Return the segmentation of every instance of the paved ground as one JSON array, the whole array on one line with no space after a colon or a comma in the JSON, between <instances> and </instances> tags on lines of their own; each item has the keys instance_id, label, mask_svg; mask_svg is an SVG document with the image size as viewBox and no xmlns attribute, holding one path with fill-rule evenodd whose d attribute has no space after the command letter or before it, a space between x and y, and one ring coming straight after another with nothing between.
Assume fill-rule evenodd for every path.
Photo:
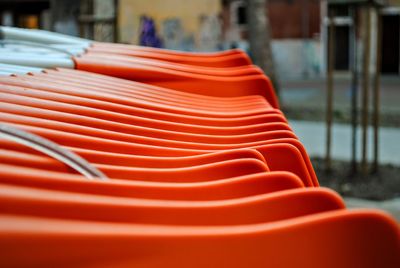
<instances>
[{"instance_id":1,"label":"paved ground","mask_svg":"<svg viewBox=\"0 0 400 268\"><path fill-rule=\"evenodd\" d=\"M322 122L314 122L294 120L289 119L290 124L295 132L306 148L310 157L323 157L325 154L326 133L325 124ZM400 128L382 127L379 133L379 144L380 148L379 152L380 162L383 164L392 164L400 167ZM340 160L350 160L351 154L351 129L350 125L337 123L333 125L332 131L332 158ZM369 140L368 151L371 157L373 148L372 145L372 129L369 129ZM361 128L358 131L359 139L358 149L360 156Z\"/></svg>"},{"instance_id":2,"label":"paved ground","mask_svg":"<svg viewBox=\"0 0 400 268\"><path fill-rule=\"evenodd\" d=\"M326 98L326 83L324 79L312 80L290 81L284 81L282 78L281 89L281 96L283 105L291 108L298 107L314 107L324 109ZM382 111L384 112L388 111L397 112L400 114L400 76L381 76L381 97ZM351 96L350 85L350 78L345 75L335 75L334 90L334 106L337 108L346 108L350 107Z\"/></svg>"},{"instance_id":3,"label":"paved ground","mask_svg":"<svg viewBox=\"0 0 400 268\"><path fill-rule=\"evenodd\" d=\"M285 81L281 83L281 100L282 106L289 118L296 119L300 119L314 121L323 121L325 118L326 96L326 82L322 79L317 80ZM381 91L380 95L381 101L381 120L383 125L390 126L400 127L400 76L392 77L383 76L381 80ZM334 92L334 116L336 122L349 122L350 118L351 97L350 82L349 77L339 75L335 81ZM361 93L359 92L359 105L361 102ZM369 97L372 99L372 92Z\"/></svg>"},{"instance_id":4,"label":"paved ground","mask_svg":"<svg viewBox=\"0 0 400 268\"><path fill-rule=\"evenodd\" d=\"M367 200L363 199L351 198L347 197L343 199L345 199L346 205L349 208L374 208L381 209L386 211L396 218L396 219L400 224L400 198L398 198L386 201L379 201L381 202Z\"/></svg>"},{"instance_id":5,"label":"paved ground","mask_svg":"<svg viewBox=\"0 0 400 268\"><path fill-rule=\"evenodd\" d=\"M323 157L325 153L325 125L321 122L313 122L290 120L290 123L293 129L306 148L310 157ZM380 129L380 157L381 163L392 164L396 166L400 166L400 128L385 128ZM333 146L332 155L334 159L341 160L350 160L351 137L350 126L343 124L335 124L333 128ZM377 208L385 210L391 214L400 222L400 198L384 201L376 201L346 197L345 202L349 208ZM400 177L400 173L398 178L392 178L398 180ZM373 151L371 146L369 152Z\"/></svg>"},{"instance_id":6,"label":"paved ground","mask_svg":"<svg viewBox=\"0 0 400 268\"><path fill-rule=\"evenodd\" d=\"M323 122L325 114L326 89L325 80L284 81L281 85L281 98L282 106L290 112L287 113L292 127L306 148L311 157L323 157L325 153L325 123ZM400 118L400 77L382 77L381 81L381 113L386 120L385 125L390 127L382 127L380 131L380 162L383 164L391 164L396 166L400 166L400 130L399 126ZM348 76L339 74L336 78L334 92L334 106L336 119L350 117L350 104L351 100L350 81ZM351 151L351 130L350 125L337 122L342 120L337 120L333 127L333 134L332 153L334 159L343 160L349 160ZM355 198L345 197L345 202L349 208L377 208L385 210L391 214L400 222L400 198L384 201L375 201ZM372 152L372 138L370 129L369 134L369 147L368 149L370 156ZM307 119L311 121L292 120L294 119ZM362 134L358 129L358 135ZM360 144L358 144L358 150L360 150Z\"/></svg>"}]
</instances>

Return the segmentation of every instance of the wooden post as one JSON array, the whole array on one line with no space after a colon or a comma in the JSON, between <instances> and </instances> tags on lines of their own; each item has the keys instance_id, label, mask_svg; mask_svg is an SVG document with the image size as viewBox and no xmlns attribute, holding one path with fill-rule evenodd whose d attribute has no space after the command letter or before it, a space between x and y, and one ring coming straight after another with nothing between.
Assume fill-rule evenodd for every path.
<instances>
[{"instance_id":1,"label":"wooden post","mask_svg":"<svg viewBox=\"0 0 400 268\"><path fill-rule=\"evenodd\" d=\"M81 0L80 5L80 13L79 20L81 32L81 36L85 38L92 39L97 41L110 42L114 42L116 37L116 0Z\"/></svg>"},{"instance_id":2,"label":"wooden post","mask_svg":"<svg viewBox=\"0 0 400 268\"><path fill-rule=\"evenodd\" d=\"M363 19L364 27L364 47L363 74L362 109L362 160L361 165L362 173L364 176L368 174L368 161L367 157L368 149L367 151L368 143L368 128L369 106L369 83L370 51L371 18L370 13L370 7L371 6L367 5L364 10L364 21Z\"/></svg>"},{"instance_id":3,"label":"wooden post","mask_svg":"<svg viewBox=\"0 0 400 268\"><path fill-rule=\"evenodd\" d=\"M352 20L353 22L351 28L351 67L352 71L351 92L351 113L352 135L351 162L351 170L352 174L357 173L357 137L358 115L358 78L357 61L358 57L357 52L358 54L357 45L357 33L356 29L357 15L357 9L353 6L351 10L352 14Z\"/></svg>"},{"instance_id":4,"label":"wooden post","mask_svg":"<svg viewBox=\"0 0 400 268\"><path fill-rule=\"evenodd\" d=\"M268 14L268 0L248 0L247 3L248 32L248 36L251 56L255 64L261 68L271 80L274 86L276 93L279 99L279 88L280 88L277 74L275 70L275 66L273 56L271 42L271 32Z\"/></svg>"},{"instance_id":5,"label":"wooden post","mask_svg":"<svg viewBox=\"0 0 400 268\"><path fill-rule=\"evenodd\" d=\"M116 18L115 11L116 13L115 6L115 0L94 0L93 4L94 16L97 21L94 22L94 40L98 41L109 42L115 42L115 16Z\"/></svg>"},{"instance_id":6,"label":"wooden post","mask_svg":"<svg viewBox=\"0 0 400 268\"><path fill-rule=\"evenodd\" d=\"M377 22L377 32L376 55L376 64L374 81L373 98L373 118L374 140L373 142L374 146L373 159L372 172L374 173L378 172L379 162L379 133L380 117L379 119L380 111L380 82L381 60L382 33L382 18L380 13L380 9L376 8Z\"/></svg>"},{"instance_id":7,"label":"wooden post","mask_svg":"<svg viewBox=\"0 0 400 268\"><path fill-rule=\"evenodd\" d=\"M334 10L332 9L329 14L328 41L328 48L327 81L327 88L326 111L326 145L325 166L325 170L328 174L332 169L331 157L332 129L333 105L333 79L335 52L335 33L334 14Z\"/></svg>"}]
</instances>

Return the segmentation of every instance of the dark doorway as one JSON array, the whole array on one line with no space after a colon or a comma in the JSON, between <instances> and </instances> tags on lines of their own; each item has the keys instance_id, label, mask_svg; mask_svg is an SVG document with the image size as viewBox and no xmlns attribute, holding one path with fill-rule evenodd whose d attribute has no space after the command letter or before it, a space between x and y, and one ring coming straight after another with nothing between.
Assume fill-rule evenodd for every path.
<instances>
[{"instance_id":1,"label":"dark doorway","mask_svg":"<svg viewBox=\"0 0 400 268\"><path fill-rule=\"evenodd\" d=\"M350 63L349 58L350 60L350 26L345 24L337 25L335 22L335 37L334 35L335 41L335 47L334 51L335 55L334 64L334 69L341 71L349 70ZM336 6L329 6L328 13L329 16L334 16L337 18L350 18L350 13L348 5L338 5ZM330 27L328 27L328 37L329 35Z\"/></svg>"},{"instance_id":2,"label":"dark doorway","mask_svg":"<svg viewBox=\"0 0 400 268\"><path fill-rule=\"evenodd\" d=\"M336 26L335 29L335 70L348 70L349 68L349 26Z\"/></svg>"},{"instance_id":3,"label":"dark doorway","mask_svg":"<svg viewBox=\"0 0 400 268\"><path fill-rule=\"evenodd\" d=\"M334 66L335 70L349 70L349 26L345 25L346 26L335 26L335 53Z\"/></svg>"},{"instance_id":4,"label":"dark doorway","mask_svg":"<svg viewBox=\"0 0 400 268\"><path fill-rule=\"evenodd\" d=\"M400 26L400 15L383 15L382 18L382 64L381 69L382 73L389 74L399 74L399 60L400 54L399 56L400 42L399 38Z\"/></svg>"},{"instance_id":5,"label":"dark doorway","mask_svg":"<svg viewBox=\"0 0 400 268\"><path fill-rule=\"evenodd\" d=\"M26 28L40 28L41 24L41 13L45 10L50 8L50 4L49 0L28 1L28 0L5 0L0 2L0 20L2 15L6 11L12 13L13 22L10 26Z\"/></svg>"}]
</instances>

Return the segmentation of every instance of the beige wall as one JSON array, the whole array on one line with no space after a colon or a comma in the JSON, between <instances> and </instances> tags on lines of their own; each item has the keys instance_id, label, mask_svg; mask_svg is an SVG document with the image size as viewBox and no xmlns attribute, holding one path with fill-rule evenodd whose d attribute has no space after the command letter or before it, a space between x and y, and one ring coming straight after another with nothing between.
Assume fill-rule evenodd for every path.
<instances>
[{"instance_id":1,"label":"beige wall","mask_svg":"<svg viewBox=\"0 0 400 268\"><path fill-rule=\"evenodd\" d=\"M388 4L394 6L400 6L400 0L388 0Z\"/></svg>"},{"instance_id":2,"label":"beige wall","mask_svg":"<svg viewBox=\"0 0 400 268\"><path fill-rule=\"evenodd\" d=\"M157 31L164 40L165 34L177 28L181 29L181 36L176 38L181 38L186 40L193 38L195 46L201 47L205 37L207 40L207 33L211 31L214 36L209 36L208 38L214 39L218 29L213 29L217 23L216 21L222 9L220 0L198 0L194 1L188 0L119 0L118 15L119 41L123 42L136 44L138 43L140 27L140 17L143 15L149 16L155 20ZM172 26L178 23L179 27Z\"/></svg>"}]
</instances>

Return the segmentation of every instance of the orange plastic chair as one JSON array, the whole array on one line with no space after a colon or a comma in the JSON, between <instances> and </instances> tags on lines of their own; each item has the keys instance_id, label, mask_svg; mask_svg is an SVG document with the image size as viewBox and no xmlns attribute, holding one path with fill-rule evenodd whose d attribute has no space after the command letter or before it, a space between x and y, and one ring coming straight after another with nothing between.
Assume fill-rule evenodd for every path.
<instances>
[{"instance_id":1,"label":"orange plastic chair","mask_svg":"<svg viewBox=\"0 0 400 268\"><path fill-rule=\"evenodd\" d=\"M64 146L70 146L88 149L119 153L154 156L159 156L178 157L213 152L211 151L203 151L192 149L183 149L145 145L134 143L122 142L69 133L53 130L20 124L8 123L11 125L44 137ZM277 164L278 168L273 170L281 170L292 171L296 174L301 177L304 182L307 186L313 185L310 175L300 153L294 146L283 144L277 144L268 146L260 146L259 150L263 154L264 158L269 154L268 149L275 147L276 157L270 156L271 166L275 167ZM249 160L245 161L241 161L237 163L233 161L230 165L225 165L228 170L235 164L239 170L249 170L246 172L257 171L261 171L259 167L261 163L253 162L259 160ZM136 169L128 168L124 171L119 168L112 174L126 178L132 177ZM108 175L112 168L106 168L103 166L98 166L105 171ZM201 174L203 168L197 169L192 168L192 170L197 170L196 174ZM163 177L162 172L158 172L158 176ZM147 169L142 172L152 172ZM220 176L221 169L216 175ZM214 168L219 169L220 165ZM270 165L269 160L266 164Z\"/></svg>"},{"instance_id":2,"label":"orange plastic chair","mask_svg":"<svg viewBox=\"0 0 400 268\"><path fill-rule=\"evenodd\" d=\"M224 102L213 102L206 100L202 100L193 96L199 101L188 100L183 97L170 94L163 96L157 96L153 91L147 92L141 89L144 87L127 87L129 88L111 86L106 84L100 84L101 80L96 83L90 82L92 81L85 82L83 78L78 80L77 78L72 79L64 76L63 74L61 79L59 75L55 76L43 73L32 75L28 79L34 81L45 81L49 84L56 85L63 87L67 86L77 88L92 90L95 92L99 92L110 93L117 96L125 97L134 99L138 99L151 102L155 104L174 106L183 108L204 110L219 112L223 111L228 113L247 109L256 109L260 108L266 110L262 113L277 113L282 114L276 109L271 109L262 96L252 96L255 98L248 98L248 100L242 100L239 102L235 100L231 102L226 101Z\"/></svg>"},{"instance_id":3,"label":"orange plastic chair","mask_svg":"<svg viewBox=\"0 0 400 268\"><path fill-rule=\"evenodd\" d=\"M23 115L19 115L3 112L0 111L0 121L18 124L22 124L28 126L35 126L48 129L60 130L67 132L102 138L114 140L123 142L136 143L175 148L181 148L205 150L212 150L238 148L249 147L265 144L265 141L282 138L296 138L293 132L289 130L272 129L263 133L262 133L261 137L254 138L246 136L242 137L218 137L215 142L214 137L207 137L207 140L199 139L195 139L195 135L189 136L193 139L191 141L188 136L184 141L176 139L172 133L168 139L150 137L146 136L141 133L127 134L114 131L99 129L98 128L82 126L77 124L66 123L53 120L44 119ZM152 136L156 136L155 132ZM183 135L179 135L181 138Z\"/></svg>"},{"instance_id":4,"label":"orange plastic chair","mask_svg":"<svg viewBox=\"0 0 400 268\"><path fill-rule=\"evenodd\" d=\"M246 58L249 56L243 50L236 48L212 52L183 51L179 50L174 50L162 48L148 47L144 46L140 46L129 44L110 43L104 42L92 42L89 46L87 50L89 51L94 48L98 48L109 49L111 53L118 53L118 51L126 50L141 51L151 53L159 54L164 55L162 54L184 57L207 58L213 58L224 57L230 55L241 55Z\"/></svg>"},{"instance_id":5,"label":"orange plastic chair","mask_svg":"<svg viewBox=\"0 0 400 268\"><path fill-rule=\"evenodd\" d=\"M224 105L222 106L237 104L242 105L257 100L265 102L265 99L261 96L254 95L232 98L219 98L202 95L188 93L150 85L113 77L76 70L58 68L55 70L44 70L43 74L39 73L35 73L34 76L44 76L44 75L57 78L53 81L73 82L77 82L81 85L93 85L97 87L102 87L111 90L115 93L123 92L130 93L135 97L144 95L153 97L153 99L165 99L170 101L172 97L174 101L190 103L193 104L195 98L197 104L198 103L204 105ZM274 112L279 112L281 111L275 108Z\"/></svg>"},{"instance_id":6,"label":"orange plastic chair","mask_svg":"<svg viewBox=\"0 0 400 268\"><path fill-rule=\"evenodd\" d=\"M176 63L180 63L198 66L221 67L233 67L246 65L250 65L251 61L247 54L243 53L242 51L236 50L219 54L197 54L191 53L189 54L180 52L162 51L158 50L158 51L140 48L141 49L134 48L130 46L116 46L108 44L93 43L93 45L88 48L88 52L93 53L98 53L96 52L111 54L118 54L126 56L132 56L153 59L162 60Z\"/></svg>"},{"instance_id":7,"label":"orange plastic chair","mask_svg":"<svg viewBox=\"0 0 400 268\"><path fill-rule=\"evenodd\" d=\"M239 49L229 49L221 51L211 52L204 52L184 51L174 50L159 48L140 46L129 44L112 43L102 42L93 42L88 48L87 50L90 51L94 48L101 48L106 49L112 53L117 53L122 50L129 50L149 52L164 55L162 54L184 57L205 58L209 58L224 57L228 55L241 55L246 58L248 58L248 56L243 50Z\"/></svg>"},{"instance_id":8,"label":"orange plastic chair","mask_svg":"<svg viewBox=\"0 0 400 268\"><path fill-rule=\"evenodd\" d=\"M114 130L117 125L113 121L125 123L118 129L126 129L127 123L132 123L132 116L127 117L120 114L116 118L115 113L109 113L102 110L98 110L88 109L87 107L72 105L67 105L61 102L54 103L40 99L25 98L19 95L13 95L7 94L2 96L3 101L11 101L14 103L19 103L32 106L33 105L43 107L47 109L59 110L67 112L83 114L89 116L96 115L97 118L106 119L111 119L114 121L106 120L113 123L111 126ZM185 125L172 123L170 124L163 124L159 121L156 122L147 120L147 122L154 124L145 124L146 127L154 127L151 130L145 133L153 133L154 128L155 127L169 131L163 133L168 136L172 134L176 136L176 131L171 132L171 130L176 130L179 125L181 127L186 126L181 131L192 131L198 127L194 125L187 126ZM285 140L281 142L298 143L294 145L300 150L307 165L310 173L313 173L311 164L309 162L307 155L299 142ZM85 122L83 118L78 115L74 116L69 116L69 120L72 118L79 120L74 122ZM225 130L228 134L229 133L240 128L232 128ZM135 120L134 123L143 125L144 120ZM64 113L54 118L60 119L68 115ZM49 113L44 110L39 116L47 116ZM212 132L213 128L206 128L206 132ZM267 126L264 123L263 130L268 130ZM20 94L26 94L26 91L22 90L21 89ZM15 109L12 109L13 113L19 112ZM99 120L94 123L100 125ZM29 112L33 112L34 110L30 108ZM192 139L193 137L189 135L188 139ZM156 135L162 135L159 131ZM316 178L312 179L316 182ZM222 131L223 129L218 129ZM314 177L316 176L310 174Z\"/></svg>"},{"instance_id":9,"label":"orange plastic chair","mask_svg":"<svg viewBox=\"0 0 400 268\"><path fill-rule=\"evenodd\" d=\"M197 145L196 144L196 146L197 146ZM308 166L308 168L309 168L309 167ZM313 180L314 180L314 179L313 178Z\"/></svg>"},{"instance_id":10,"label":"orange plastic chair","mask_svg":"<svg viewBox=\"0 0 400 268\"><path fill-rule=\"evenodd\" d=\"M186 200L214 200L231 199L265 194L285 190L305 187L300 179L292 173L286 172L267 172L253 174L220 180L197 182L180 183L164 182L155 182L113 179L105 181L90 181L79 175L71 174L71 170L65 170L65 172L57 172L38 166L34 168L29 168L25 166L17 166L22 163L14 163L15 165L0 164L0 182L4 184L18 185L22 186L45 189L110 196L129 197L153 199ZM48 161L53 159L46 158Z\"/></svg>"},{"instance_id":11,"label":"orange plastic chair","mask_svg":"<svg viewBox=\"0 0 400 268\"><path fill-rule=\"evenodd\" d=\"M202 122L208 123L209 119L204 120L199 117L192 118L188 116L187 120L193 119L192 123L181 123L181 121L186 121L184 115L179 122L179 117L176 113L174 117L166 118L154 119L152 115L159 117L159 113L147 115L147 112L141 116L137 116L138 110L132 107L119 107L106 102L88 101L87 99L64 95L40 92L33 90L26 91L21 87L13 87L0 85L0 92L3 101L22 105L64 112L74 111L77 116L84 116L97 118L102 120L139 126L150 128L162 129L170 131L192 133L215 135L231 135L252 134L269 130L269 123L285 123L286 119L282 116L277 114L272 114L265 115L264 119L267 123L245 126L230 126L224 127L218 126L198 125ZM12 90L19 95L12 94ZM176 122L172 122L175 118ZM195 119L199 119L197 123ZM149 118L144 117L149 116Z\"/></svg>"},{"instance_id":12,"label":"orange plastic chair","mask_svg":"<svg viewBox=\"0 0 400 268\"><path fill-rule=\"evenodd\" d=\"M142 100L131 98L121 97L114 94L99 92L90 89L86 90L82 88L78 90L75 88L58 85L52 85L43 81L36 81L32 78L20 76L22 77L0 77L0 83L4 84L3 88L15 88L15 86L32 88L33 92L36 92L36 90L45 91L51 96L58 95L66 95L70 97L81 98L85 98L87 103L93 103L106 102L115 107L116 111L131 111L128 107L132 106L144 109L148 109L172 113L180 113L195 116L210 116L220 118L224 118L241 117L262 114L265 110L265 105L260 106L250 110L236 109L230 111L228 110L214 110L204 109L200 110L192 108L178 107L167 105L156 104L149 101Z\"/></svg>"},{"instance_id":13,"label":"orange plastic chair","mask_svg":"<svg viewBox=\"0 0 400 268\"><path fill-rule=\"evenodd\" d=\"M133 166L146 168L177 168L195 166L214 163L229 160L250 158L257 159L265 163L265 158L257 150L245 148L219 151L205 154L182 157L168 157L146 156L110 153L101 151L89 150L81 148L66 147L69 149L76 152L93 163L114 165L115 166ZM0 139L2 149L7 149L20 152L24 152L32 154L37 154L37 152L29 148L10 141Z\"/></svg>"},{"instance_id":14,"label":"orange plastic chair","mask_svg":"<svg viewBox=\"0 0 400 268\"><path fill-rule=\"evenodd\" d=\"M357 267L373 268L378 267L394 268L399 266L400 235L398 226L391 217L381 212L370 210L336 210L277 222L251 225L193 227L130 224L122 223L103 223L94 221L68 220L23 216L4 214L0 217L0 257L6 267L18 266L63 267L79 266L104 267L216 267L340 267L348 268Z\"/></svg>"},{"instance_id":15,"label":"orange plastic chair","mask_svg":"<svg viewBox=\"0 0 400 268\"><path fill-rule=\"evenodd\" d=\"M83 56L74 58L76 69L118 77L136 81L145 82L151 84L180 90L185 92L196 93L203 95L217 96L222 97L233 97L251 95L260 95L265 97L272 107L279 108L279 104L270 81L265 75L255 75L236 77L225 77L187 73L182 71L172 70L167 70L153 66L144 66L129 62L116 62L103 60L99 58L82 55Z\"/></svg>"},{"instance_id":16,"label":"orange plastic chair","mask_svg":"<svg viewBox=\"0 0 400 268\"><path fill-rule=\"evenodd\" d=\"M183 71L191 73L200 74L220 76L239 76L255 74L263 74L262 70L256 66L252 65L246 65L235 67L224 67L226 68L215 67L201 66L197 65L185 64L163 60L151 58L147 58L135 56L130 56L119 54L102 52L100 51L92 51L88 50L85 54L85 56L89 56L99 58L99 59L110 60L121 62L131 62L137 64L141 64L151 66L156 66L161 67L165 69Z\"/></svg>"},{"instance_id":17,"label":"orange plastic chair","mask_svg":"<svg viewBox=\"0 0 400 268\"><path fill-rule=\"evenodd\" d=\"M62 191L37 189L26 187L6 185L0 185L0 200L2 204L0 208L0 213L69 219L144 224L205 226L255 224L283 220L332 210L343 209L345 205L338 195L330 190L321 188L284 190L279 192L241 198L210 201L193 201L159 200L119 197L113 197L101 195L76 193L70 193Z\"/></svg>"},{"instance_id":18,"label":"orange plastic chair","mask_svg":"<svg viewBox=\"0 0 400 268\"><path fill-rule=\"evenodd\" d=\"M46 165L46 160L49 160L48 157L37 157L37 153L36 155L32 155L28 154L27 153L23 154L13 151L2 150L1 152L0 150L0 158L3 162L7 162L8 161L14 164L17 163L24 165L24 166L28 165L38 165L42 168L47 168ZM165 175L172 174L174 174L170 172L166 171L164 173ZM146 176L151 176L148 171L147 174L143 174ZM172 171L177 174L176 169ZM185 170L186 174L187 172L189 176L191 174ZM235 173L236 176L239 173ZM64 169L66 168L62 165Z\"/></svg>"},{"instance_id":19,"label":"orange plastic chair","mask_svg":"<svg viewBox=\"0 0 400 268\"><path fill-rule=\"evenodd\" d=\"M291 128L285 123L279 122L265 123L263 131L259 133L232 135L215 135L173 131L169 131L158 128L152 128L123 123L115 122L98 118L73 114L46 109L38 108L31 106L16 104L17 100L13 103L11 101L0 103L0 111L4 113L4 116L12 115L16 118L20 116L27 116L39 118L44 120L48 120L77 125L87 129L92 128L117 133L122 137L129 137L128 135L136 135L152 138L156 138L186 142L188 142L222 144L227 143L245 143L261 141L266 139L271 131L284 130L291 131Z\"/></svg>"}]
</instances>

